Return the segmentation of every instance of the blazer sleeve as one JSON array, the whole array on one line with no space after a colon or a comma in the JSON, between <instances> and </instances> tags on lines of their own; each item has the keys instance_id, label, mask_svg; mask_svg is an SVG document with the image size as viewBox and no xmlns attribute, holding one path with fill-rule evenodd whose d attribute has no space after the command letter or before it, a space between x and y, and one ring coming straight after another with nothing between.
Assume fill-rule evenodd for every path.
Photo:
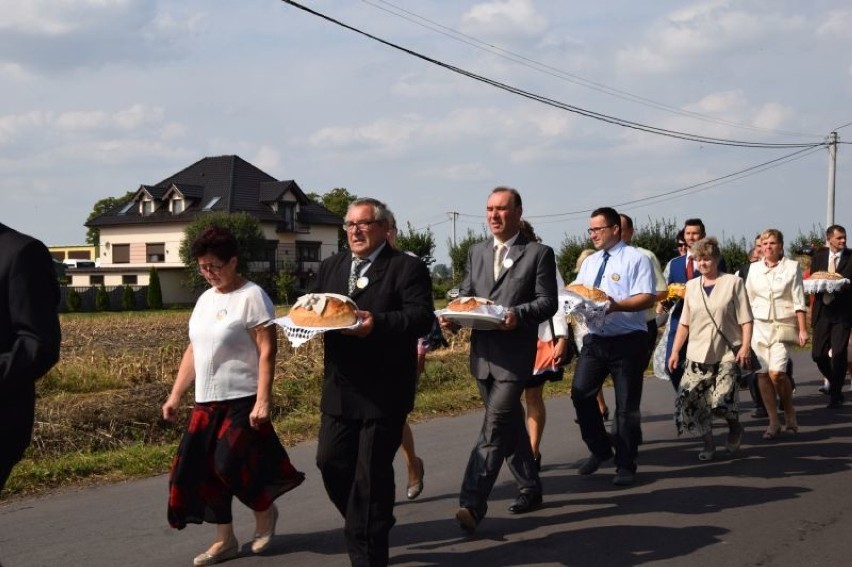
<instances>
[{"instance_id":1,"label":"blazer sleeve","mask_svg":"<svg viewBox=\"0 0 852 567\"><path fill-rule=\"evenodd\" d=\"M400 270L398 285L401 301L401 308L397 310L373 313L375 325L373 332L378 336L390 336L411 335L418 337L427 335L432 328L435 319L431 277L425 264L421 260L401 254L395 258Z\"/></svg>"},{"instance_id":2,"label":"blazer sleeve","mask_svg":"<svg viewBox=\"0 0 852 567\"><path fill-rule=\"evenodd\" d=\"M31 240L9 258L6 268L8 296L0 299L8 304L8 328L2 331L9 339L3 338L4 348L0 355L0 392L4 392L23 384L33 382L45 374L55 365L59 358L61 334L57 311L59 299L59 288L51 257L46 247L36 240Z\"/></svg>"}]
</instances>

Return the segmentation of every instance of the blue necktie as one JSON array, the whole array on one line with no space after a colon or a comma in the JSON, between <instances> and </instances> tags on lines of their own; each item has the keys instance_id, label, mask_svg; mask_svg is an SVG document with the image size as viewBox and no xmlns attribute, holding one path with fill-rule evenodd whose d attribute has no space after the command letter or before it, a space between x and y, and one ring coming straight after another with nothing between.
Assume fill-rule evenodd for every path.
<instances>
[{"instance_id":1,"label":"blue necktie","mask_svg":"<svg viewBox=\"0 0 852 567\"><path fill-rule=\"evenodd\" d=\"M610 254L606 251L604 251L603 256L603 260L595 278L593 285L593 287L599 287L600 284L603 278L604 273Z\"/></svg>"}]
</instances>

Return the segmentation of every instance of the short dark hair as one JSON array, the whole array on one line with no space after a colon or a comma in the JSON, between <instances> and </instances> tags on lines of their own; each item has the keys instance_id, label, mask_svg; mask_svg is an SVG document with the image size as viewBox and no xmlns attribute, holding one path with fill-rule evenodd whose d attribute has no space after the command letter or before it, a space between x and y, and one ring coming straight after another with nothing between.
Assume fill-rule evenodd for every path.
<instances>
[{"instance_id":1,"label":"short dark hair","mask_svg":"<svg viewBox=\"0 0 852 567\"><path fill-rule=\"evenodd\" d=\"M836 224L829 226L826 230L826 237L829 238L836 232L841 232L846 234L846 230L843 226Z\"/></svg>"},{"instance_id":2,"label":"short dark hair","mask_svg":"<svg viewBox=\"0 0 852 567\"><path fill-rule=\"evenodd\" d=\"M633 230L634 226L632 218L628 215L623 213L620 213L620 218L623 219L625 225L628 229Z\"/></svg>"},{"instance_id":3,"label":"short dark hair","mask_svg":"<svg viewBox=\"0 0 852 567\"><path fill-rule=\"evenodd\" d=\"M208 254L212 254L222 262L226 262L238 255L238 244L235 236L229 229L216 225L211 225L196 236L190 247L190 252L193 259L197 259Z\"/></svg>"},{"instance_id":4,"label":"short dark hair","mask_svg":"<svg viewBox=\"0 0 852 567\"><path fill-rule=\"evenodd\" d=\"M513 197L513 203L516 208L522 208L522 201L521 197L519 193L516 189L509 187L504 186L500 186L495 188L491 192L491 194L503 192L509 192Z\"/></svg>"},{"instance_id":5,"label":"short dark hair","mask_svg":"<svg viewBox=\"0 0 852 567\"><path fill-rule=\"evenodd\" d=\"M697 226L700 228L700 232L703 237L706 233L706 229L704 224L700 218L688 218L684 223L684 228L688 226Z\"/></svg>"},{"instance_id":6,"label":"short dark hair","mask_svg":"<svg viewBox=\"0 0 852 567\"><path fill-rule=\"evenodd\" d=\"M601 207L596 209L591 213L590 218L598 216L603 216L608 226L612 226L617 225L620 229L621 218L618 212L614 208L610 207Z\"/></svg>"},{"instance_id":7,"label":"short dark hair","mask_svg":"<svg viewBox=\"0 0 852 567\"><path fill-rule=\"evenodd\" d=\"M685 244L685 238L684 231L685 230L681 229L677 232L676 237L676 241L679 245L681 243Z\"/></svg>"}]
</instances>

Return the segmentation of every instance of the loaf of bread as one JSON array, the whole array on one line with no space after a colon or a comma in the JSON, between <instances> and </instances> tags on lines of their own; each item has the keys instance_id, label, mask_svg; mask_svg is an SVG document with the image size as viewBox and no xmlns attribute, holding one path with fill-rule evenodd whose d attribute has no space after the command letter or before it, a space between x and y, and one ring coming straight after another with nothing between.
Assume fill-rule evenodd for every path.
<instances>
[{"instance_id":1,"label":"loaf of bread","mask_svg":"<svg viewBox=\"0 0 852 567\"><path fill-rule=\"evenodd\" d=\"M478 297L459 297L447 304L447 308L449 311L460 312L468 312L485 305L493 305L492 301L486 298Z\"/></svg>"},{"instance_id":2,"label":"loaf of bread","mask_svg":"<svg viewBox=\"0 0 852 567\"><path fill-rule=\"evenodd\" d=\"M825 271L818 271L811 274L808 279L819 279L836 280L843 279L843 275L838 273L833 273Z\"/></svg>"},{"instance_id":3,"label":"loaf of bread","mask_svg":"<svg viewBox=\"0 0 852 567\"><path fill-rule=\"evenodd\" d=\"M351 326L357 322L357 305L349 298L342 295L327 293L317 293L300 296L289 312L290 319L296 326L308 328L326 327L330 328Z\"/></svg>"},{"instance_id":4,"label":"loaf of bread","mask_svg":"<svg viewBox=\"0 0 852 567\"><path fill-rule=\"evenodd\" d=\"M571 284L566 286L566 290L576 294L588 300L595 302L604 302L609 299L607 294L599 288L586 286L581 284Z\"/></svg>"}]
</instances>

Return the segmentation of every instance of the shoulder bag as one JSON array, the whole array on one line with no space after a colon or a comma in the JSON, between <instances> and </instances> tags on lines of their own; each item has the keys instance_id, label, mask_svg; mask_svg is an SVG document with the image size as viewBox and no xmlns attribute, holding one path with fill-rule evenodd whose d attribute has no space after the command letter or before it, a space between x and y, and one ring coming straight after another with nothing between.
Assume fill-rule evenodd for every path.
<instances>
[{"instance_id":1,"label":"shoulder bag","mask_svg":"<svg viewBox=\"0 0 852 567\"><path fill-rule=\"evenodd\" d=\"M770 298L771 329L769 341L772 343L797 344L798 340L798 329L797 325L782 321L778 321L776 313L774 295L772 291L770 274L767 274Z\"/></svg>"},{"instance_id":2,"label":"shoulder bag","mask_svg":"<svg viewBox=\"0 0 852 567\"><path fill-rule=\"evenodd\" d=\"M740 387L746 376L755 372L761 367L760 363L754 350L749 345L749 357L745 365L738 365L740 369ZM723 339L728 347L736 357L740 347L735 345L724 335L709 309L706 299L706 294L702 285L700 290L705 308L718 333ZM703 275L701 281L703 283Z\"/></svg>"}]
</instances>

